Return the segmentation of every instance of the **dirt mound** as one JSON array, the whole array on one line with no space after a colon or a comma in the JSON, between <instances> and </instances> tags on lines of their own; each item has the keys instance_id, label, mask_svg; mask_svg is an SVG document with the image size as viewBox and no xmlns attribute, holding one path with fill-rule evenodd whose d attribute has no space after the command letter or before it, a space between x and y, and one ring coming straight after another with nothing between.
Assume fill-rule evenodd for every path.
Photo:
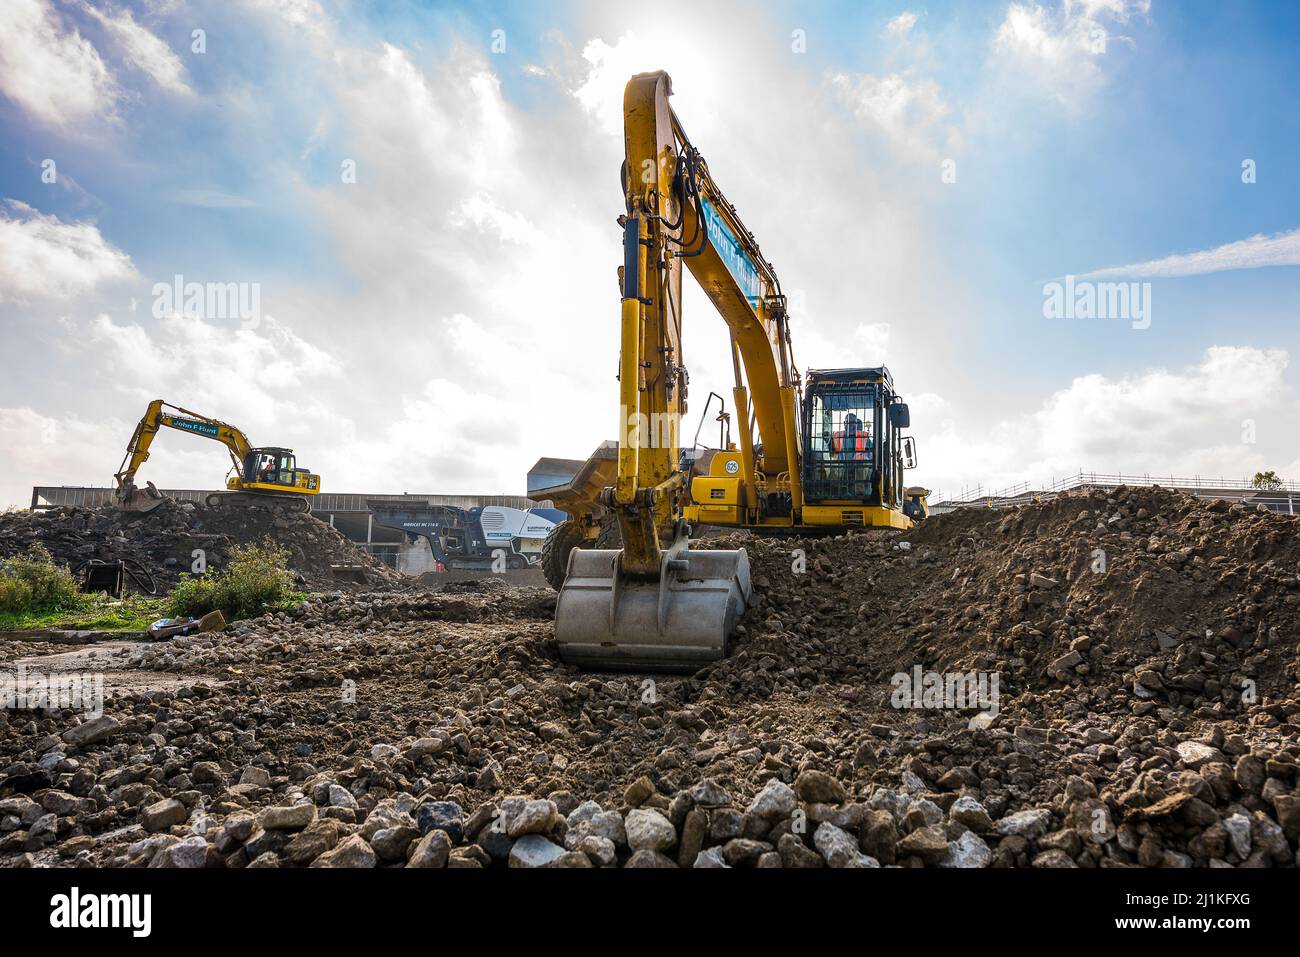
<instances>
[{"instance_id":1,"label":"dirt mound","mask_svg":"<svg viewBox=\"0 0 1300 957\"><path fill-rule=\"evenodd\" d=\"M757 594L729 658L690 676L584 674L558 661L553 634L554 595L543 589L477 585L434 593L328 594L291 613L239 623L227 632L120 650L102 667L159 676L158 690L111 694L102 720L79 723L73 710L0 713L0 859L37 864L200 866L618 866L963 867L1294 866L1300 840L1297 521L1157 490L1120 489L1003 511L958 511L904 535L870 531L832 539L765 539L741 534L710 540L711 547L747 547Z\"/></svg>"},{"instance_id":2,"label":"dirt mound","mask_svg":"<svg viewBox=\"0 0 1300 957\"><path fill-rule=\"evenodd\" d=\"M75 568L91 559L128 561L130 569L142 569L152 575L160 590L171 587L183 572L190 572L196 550L203 550L208 569L220 569L228 559L232 546L270 539L288 550L290 567L311 587L337 587L331 565L362 565L370 586L402 582L404 578L313 516L276 506L211 507L194 503L168 500L149 513L127 513L110 506L94 508L70 507L0 514L0 555L11 555L37 542L44 544L57 559Z\"/></svg>"}]
</instances>

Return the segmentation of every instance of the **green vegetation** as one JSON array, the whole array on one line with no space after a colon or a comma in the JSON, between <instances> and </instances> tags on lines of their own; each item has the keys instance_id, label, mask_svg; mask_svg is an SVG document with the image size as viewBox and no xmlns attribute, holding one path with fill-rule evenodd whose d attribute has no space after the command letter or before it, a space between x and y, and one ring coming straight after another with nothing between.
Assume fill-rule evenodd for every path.
<instances>
[{"instance_id":1,"label":"green vegetation","mask_svg":"<svg viewBox=\"0 0 1300 957\"><path fill-rule=\"evenodd\" d=\"M294 590L293 576L287 568L288 552L268 540L260 544L234 547L228 567L199 577L184 576L170 595L151 597L134 595L115 600L104 594L82 594L68 567L55 562L48 550L38 544L11 558L0 560L0 631L45 629L142 631L161 617L199 617L218 608L231 621L289 608L305 599L305 595Z\"/></svg>"},{"instance_id":2,"label":"green vegetation","mask_svg":"<svg viewBox=\"0 0 1300 957\"><path fill-rule=\"evenodd\" d=\"M143 596L129 596L122 599L113 599L103 593L92 595L81 595L81 605L74 609L59 609L34 612L0 611L0 631L47 629L110 631L144 631L152 622L167 614L166 599Z\"/></svg>"},{"instance_id":3,"label":"green vegetation","mask_svg":"<svg viewBox=\"0 0 1300 957\"><path fill-rule=\"evenodd\" d=\"M1264 490L1275 490L1280 489L1285 485L1274 470L1269 470L1255 473L1251 483L1254 488Z\"/></svg>"},{"instance_id":4,"label":"green vegetation","mask_svg":"<svg viewBox=\"0 0 1300 957\"><path fill-rule=\"evenodd\" d=\"M55 563L48 550L39 544L34 544L24 552L0 561L0 613L37 613L75 610L82 606L83 600L72 574L66 566Z\"/></svg>"},{"instance_id":5,"label":"green vegetation","mask_svg":"<svg viewBox=\"0 0 1300 957\"><path fill-rule=\"evenodd\" d=\"M184 576L170 595L168 613L175 617L198 617L214 610L221 610L228 620L253 617L269 611L285 609L303 600L306 596L293 589L293 577L288 568L288 551L267 540L259 544L237 546L232 549L230 562L225 569L198 577Z\"/></svg>"},{"instance_id":6,"label":"green vegetation","mask_svg":"<svg viewBox=\"0 0 1300 957\"><path fill-rule=\"evenodd\" d=\"M0 630L57 629L88 630L142 630L164 613L162 600L136 596L115 600L102 593L91 595L81 593L77 583L67 566L57 563L43 545L35 544L22 553L0 561Z\"/></svg>"}]
</instances>

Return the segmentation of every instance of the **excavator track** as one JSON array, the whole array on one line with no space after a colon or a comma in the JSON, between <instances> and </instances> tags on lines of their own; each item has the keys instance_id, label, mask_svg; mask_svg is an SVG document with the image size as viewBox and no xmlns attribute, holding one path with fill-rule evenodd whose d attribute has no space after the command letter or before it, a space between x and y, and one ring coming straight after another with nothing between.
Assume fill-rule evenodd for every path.
<instances>
[{"instance_id":1,"label":"excavator track","mask_svg":"<svg viewBox=\"0 0 1300 957\"><path fill-rule=\"evenodd\" d=\"M208 495L205 500L207 506L217 508L234 507L238 508L251 507L273 508L278 507L294 513L306 513L310 511L310 504L305 498L291 495L240 491L231 491L227 492L215 492Z\"/></svg>"}]
</instances>

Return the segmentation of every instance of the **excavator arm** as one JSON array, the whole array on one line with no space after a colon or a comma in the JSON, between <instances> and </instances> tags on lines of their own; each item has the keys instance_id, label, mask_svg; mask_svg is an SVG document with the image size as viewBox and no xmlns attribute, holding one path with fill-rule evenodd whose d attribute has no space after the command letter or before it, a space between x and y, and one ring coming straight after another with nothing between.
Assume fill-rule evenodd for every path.
<instances>
[{"instance_id":1,"label":"excavator arm","mask_svg":"<svg viewBox=\"0 0 1300 957\"><path fill-rule=\"evenodd\" d=\"M237 475L241 472L245 458L252 450L251 443L240 429L227 423L170 404L161 399L155 399L148 406L145 414L138 423L127 448L121 467L115 475L116 497L120 507L130 510L149 510L160 502L161 498L150 482L147 491L136 488L134 481L137 471L149 457L151 446L160 429L165 427L197 435L220 442L226 447Z\"/></svg>"},{"instance_id":2,"label":"excavator arm","mask_svg":"<svg viewBox=\"0 0 1300 957\"><path fill-rule=\"evenodd\" d=\"M686 411L688 375L682 362L681 272L684 263L728 326L734 377L733 400L738 422L748 516L757 518L759 491L789 495L795 522L801 505L798 377L791 358L785 298L774 270L709 172L708 166L669 105L671 78L663 71L633 77L625 91L624 238L622 285L618 478L610 503L619 517L624 542L623 569L628 574L656 575L661 561L660 540L681 516L689 492L687 477L681 467L677 425Z\"/></svg>"},{"instance_id":3,"label":"excavator arm","mask_svg":"<svg viewBox=\"0 0 1300 957\"><path fill-rule=\"evenodd\" d=\"M796 521L802 498L797 379L790 353L785 300L775 273L668 104L672 82L664 71L634 76L625 89L624 256L621 277L618 455L616 481L601 496L619 522L623 549L573 549L557 602L556 637L565 660L593 667L689 671L722 656L752 593L746 550L691 550L684 516L691 497L691 468L684 462L679 438L681 417L687 410L688 377L682 353L682 268L691 272L728 326L734 379L733 397L742 449L734 470L744 472L744 519L759 521L759 494L789 501L787 521Z\"/></svg>"}]
</instances>

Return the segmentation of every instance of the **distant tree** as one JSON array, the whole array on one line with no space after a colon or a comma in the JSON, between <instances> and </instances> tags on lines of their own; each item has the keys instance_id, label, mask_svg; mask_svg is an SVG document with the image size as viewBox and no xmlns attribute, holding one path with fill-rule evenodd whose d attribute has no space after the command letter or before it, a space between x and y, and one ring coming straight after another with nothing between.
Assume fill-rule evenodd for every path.
<instances>
[{"instance_id":1,"label":"distant tree","mask_svg":"<svg viewBox=\"0 0 1300 957\"><path fill-rule=\"evenodd\" d=\"M1252 479L1252 487L1263 490L1276 490L1282 488L1284 483L1272 469L1264 472L1257 472Z\"/></svg>"}]
</instances>

